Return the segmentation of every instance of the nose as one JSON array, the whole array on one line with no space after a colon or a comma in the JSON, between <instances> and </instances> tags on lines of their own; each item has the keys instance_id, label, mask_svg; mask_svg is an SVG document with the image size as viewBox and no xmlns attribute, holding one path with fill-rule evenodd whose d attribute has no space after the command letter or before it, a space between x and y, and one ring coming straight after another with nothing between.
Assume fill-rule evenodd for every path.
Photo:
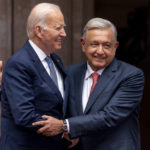
<instances>
[{"instance_id":1,"label":"nose","mask_svg":"<svg viewBox=\"0 0 150 150\"><path fill-rule=\"evenodd\" d=\"M98 44L100 45L97 47L97 53L99 54L103 54L104 53L102 44Z\"/></svg>"},{"instance_id":2,"label":"nose","mask_svg":"<svg viewBox=\"0 0 150 150\"><path fill-rule=\"evenodd\" d=\"M61 32L61 36L64 37L66 37L66 33L64 28L62 28Z\"/></svg>"}]
</instances>

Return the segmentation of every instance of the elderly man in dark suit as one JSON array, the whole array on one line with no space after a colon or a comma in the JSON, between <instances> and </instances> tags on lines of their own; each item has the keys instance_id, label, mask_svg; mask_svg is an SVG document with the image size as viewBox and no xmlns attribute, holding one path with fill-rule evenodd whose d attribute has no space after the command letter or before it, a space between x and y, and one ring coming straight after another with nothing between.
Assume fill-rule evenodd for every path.
<instances>
[{"instance_id":1,"label":"elderly man in dark suit","mask_svg":"<svg viewBox=\"0 0 150 150\"><path fill-rule=\"evenodd\" d=\"M79 142L75 149L80 150L140 150L140 131L138 119L139 107L140 102L141 102L144 85L144 76L142 71L134 66L121 61L115 58L116 50L119 44L117 41L117 32L115 26L109 21L105 19L99 18L94 18L89 21L85 26L81 40L82 51L84 52L87 58L87 61L72 65L68 69L70 85L69 100L69 110L70 116L63 122L66 122L63 127L71 138L75 138L79 137ZM46 132L41 127L38 132ZM42 121L35 124L38 125L42 125ZM49 129L50 127L50 121L49 123ZM49 135L51 134L49 131Z\"/></svg>"},{"instance_id":2,"label":"elderly man in dark suit","mask_svg":"<svg viewBox=\"0 0 150 150\"><path fill-rule=\"evenodd\" d=\"M64 68L60 59L54 52L60 48L61 50L62 40L66 35L64 28L65 24L63 15L59 7L56 5L48 3L40 3L33 8L28 18L27 25L27 32L29 39L20 50L17 51L8 61L5 67L3 72L2 87L2 114L1 118L2 122L2 126L1 131L2 131L1 140L1 150L51 150L62 150L61 144L62 134L58 134L57 136L49 137L42 135L37 134L38 127L33 127L32 122L47 119L41 116L45 115L43 114L53 116L57 119L51 119L54 124L59 119L63 119L65 115L67 102L68 88L67 77ZM60 131L55 130L55 134L59 133Z\"/></svg>"}]
</instances>

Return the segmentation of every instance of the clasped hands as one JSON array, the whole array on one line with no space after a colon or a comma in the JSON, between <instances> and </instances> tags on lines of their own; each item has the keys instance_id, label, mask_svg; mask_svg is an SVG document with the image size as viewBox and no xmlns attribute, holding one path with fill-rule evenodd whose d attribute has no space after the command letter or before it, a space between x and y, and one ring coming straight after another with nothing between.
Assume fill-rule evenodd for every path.
<instances>
[{"instance_id":1,"label":"clasped hands","mask_svg":"<svg viewBox=\"0 0 150 150\"><path fill-rule=\"evenodd\" d=\"M38 129L37 132L39 134L43 134L45 136L54 136L59 134L63 132L62 125L63 127L63 120L60 120L50 116L44 115L41 117L46 120L44 120L35 122L31 125L36 126L40 126L42 127ZM65 132L64 137L64 138L72 143L73 144L69 145L69 149L70 148L74 147L78 142L80 140L77 138L75 139L71 139L69 138L69 134L66 134Z\"/></svg>"}]
</instances>

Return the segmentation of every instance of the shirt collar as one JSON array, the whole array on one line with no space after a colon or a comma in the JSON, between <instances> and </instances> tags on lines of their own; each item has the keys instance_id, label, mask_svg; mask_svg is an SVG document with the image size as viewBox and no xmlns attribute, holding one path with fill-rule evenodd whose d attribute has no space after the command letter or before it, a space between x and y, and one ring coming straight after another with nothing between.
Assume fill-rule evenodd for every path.
<instances>
[{"instance_id":1,"label":"shirt collar","mask_svg":"<svg viewBox=\"0 0 150 150\"><path fill-rule=\"evenodd\" d=\"M91 75L91 74L95 72L91 67L87 61L87 68L85 78L86 81ZM101 69L97 71L96 72L100 75L101 75L105 68L104 68L102 69Z\"/></svg>"},{"instance_id":2,"label":"shirt collar","mask_svg":"<svg viewBox=\"0 0 150 150\"><path fill-rule=\"evenodd\" d=\"M43 52L43 50L38 47L35 43L30 40L29 41L29 42L32 47L38 56L41 62L42 61L46 58L47 55Z\"/></svg>"}]
</instances>

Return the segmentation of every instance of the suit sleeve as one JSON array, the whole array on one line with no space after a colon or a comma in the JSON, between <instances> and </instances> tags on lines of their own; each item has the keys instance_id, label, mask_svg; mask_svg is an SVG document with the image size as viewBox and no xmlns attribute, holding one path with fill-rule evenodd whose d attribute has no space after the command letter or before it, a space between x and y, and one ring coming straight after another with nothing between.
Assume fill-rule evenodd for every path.
<instances>
[{"instance_id":1,"label":"suit sleeve","mask_svg":"<svg viewBox=\"0 0 150 150\"><path fill-rule=\"evenodd\" d=\"M27 65L25 65L25 63L12 62L12 60L6 67L3 77L3 88L5 95L5 99L7 100L3 102L7 104L5 105L9 105L6 110L7 111L5 115L8 113L8 115L12 117L16 125L32 130L37 130L37 127L32 127L32 124L33 122L41 120L41 114L38 113L35 108L34 103L35 99L33 87L32 79L33 74L32 74L31 70L27 69Z\"/></svg>"},{"instance_id":2,"label":"suit sleeve","mask_svg":"<svg viewBox=\"0 0 150 150\"><path fill-rule=\"evenodd\" d=\"M74 117L68 119L70 128L70 134L71 138L79 137L80 136L92 134L98 132L109 129L115 127L125 120L126 119L137 109L140 102L142 98L143 89L144 85L144 76L142 71L136 70L129 75L125 78L122 81L119 86L115 91L113 95L109 101L102 110L100 110L92 114L86 114L82 116L78 116Z\"/></svg>"}]
</instances>

